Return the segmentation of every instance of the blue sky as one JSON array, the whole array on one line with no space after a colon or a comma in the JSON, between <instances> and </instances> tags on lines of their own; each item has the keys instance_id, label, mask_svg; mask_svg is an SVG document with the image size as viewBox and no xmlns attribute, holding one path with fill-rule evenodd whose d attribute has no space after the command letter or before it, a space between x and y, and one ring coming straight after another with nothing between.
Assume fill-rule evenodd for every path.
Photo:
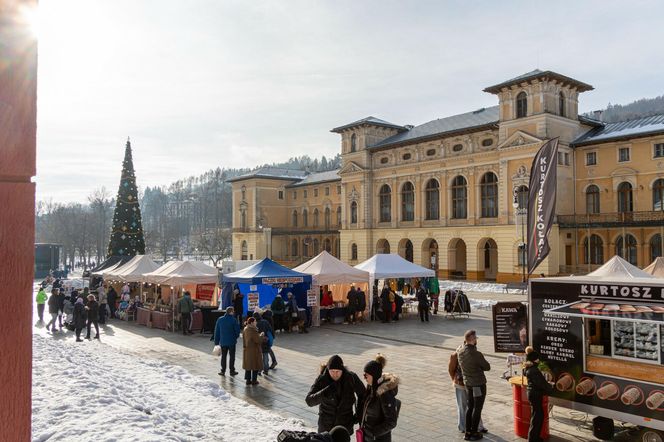
<instances>
[{"instance_id":1,"label":"blue sky","mask_svg":"<svg viewBox=\"0 0 664 442\"><path fill-rule=\"evenodd\" d=\"M105 185L113 195L116 191L126 136L131 136L139 187L160 185L216 167L249 167L298 155L333 156L339 151L339 137L329 129L371 115L401 124L420 124L430 120L497 104L496 98L481 89L536 68L553 70L594 85L594 91L580 95L581 112L663 94L664 58L662 54L664 3L655 1L520 2L466 1L368 1L40 0L39 25L38 146L37 198L64 202L81 201L94 189Z\"/></svg>"}]
</instances>

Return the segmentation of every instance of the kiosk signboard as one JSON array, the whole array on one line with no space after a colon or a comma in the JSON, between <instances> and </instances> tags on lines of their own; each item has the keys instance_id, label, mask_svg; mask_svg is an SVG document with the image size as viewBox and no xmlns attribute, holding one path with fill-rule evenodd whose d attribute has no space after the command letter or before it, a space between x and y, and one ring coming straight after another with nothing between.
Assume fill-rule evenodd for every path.
<instances>
[{"instance_id":1,"label":"kiosk signboard","mask_svg":"<svg viewBox=\"0 0 664 442\"><path fill-rule=\"evenodd\" d=\"M553 397L567 403L562 404L598 415L631 422L638 425L664 430L664 338L664 284L640 285L625 283L600 283L578 277L534 280L530 282L530 319L533 345L550 367L556 382Z\"/></svg>"},{"instance_id":2,"label":"kiosk signboard","mask_svg":"<svg viewBox=\"0 0 664 442\"><path fill-rule=\"evenodd\" d=\"M527 312L527 306L519 302L502 302L492 306L494 345L494 352L518 353L525 351L525 347L528 345Z\"/></svg>"}]
</instances>

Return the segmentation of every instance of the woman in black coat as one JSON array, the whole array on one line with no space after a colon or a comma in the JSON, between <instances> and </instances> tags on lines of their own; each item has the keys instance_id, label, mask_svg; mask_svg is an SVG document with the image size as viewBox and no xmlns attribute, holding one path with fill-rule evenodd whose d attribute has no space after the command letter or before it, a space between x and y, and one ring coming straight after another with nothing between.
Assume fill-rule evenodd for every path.
<instances>
[{"instance_id":1,"label":"woman in black coat","mask_svg":"<svg viewBox=\"0 0 664 442\"><path fill-rule=\"evenodd\" d=\"M82 339L80 339L80 335L82 330L85 326L86 322L86 312L84 304L83 299L79 297L76 302L74 306L73 317L73 324L75 329L76 337L76 342L82 342Z\"/></svg>"},{"instance_id":2,"label":"woman in black coat","mask_svg":"<svg viewBox=\"0 0 664 442\"><path fill-rule=\"evenodd\" d=\"M528 442L538 442L542 441L541 435L542 427L547 410L544 410L543 403L544 396L549 395L553 393L553 386L547 382L544 376L538 367L540 355L530 346L525 349L527 354L523 372L527 379L527 397L531 407L531 418L528 436Z\"/></svg>"},{"instance_id":3,"label":"woman in black coat","mask_svg":"<svg viewBox=\"0 0 664 442\"><path fill-rule=\"evenodd\" d=\"M363 384L357 375L346 368L340 356L334 355L329 359L327 365L321 366L321 372L306 397L306 402L309 407L319 406L318 432L329 431L333 428L340 425L346 428L349 433L353 433L353 427L364 403L365 391ZM352 410L354 405L356 411Z\"/></svg>"},{"instance_id":4,"label":"woman in black coat","mask_svg":"<svg viewBox=\"0 0 664 442\"><path fill-rule=\"evenodd\" d=\"M360 427L364 434L364 442L391 442L391 432L396 426L401 402L396 399L399 381L398 376L382 372L386 362L385 356L378 354L375 359L364 366L364 375L367 385L365 401L360 421Z\"/></svg>"}]
</instances>

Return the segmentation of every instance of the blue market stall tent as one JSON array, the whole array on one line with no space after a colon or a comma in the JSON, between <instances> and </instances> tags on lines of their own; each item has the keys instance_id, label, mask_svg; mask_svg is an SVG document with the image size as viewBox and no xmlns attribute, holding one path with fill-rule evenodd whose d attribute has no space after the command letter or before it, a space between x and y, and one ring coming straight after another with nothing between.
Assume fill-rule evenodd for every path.
<instances>
[{"instance_id":1,"label":"blue market stall tent","mask_svg":"<svg viewBox=\"0 0 664 442\"><path fill-rule=\"evenodd\" d=\"M311 288L312 276L307 274L294 271L275 262L267 257L260 262L234 273L223 275L222 280L222 295L221 304L223 308L232 305L232 297L233 289L237 287L243 295L244 312L253 311L254 303L249 310L250 298L255 299L255 294L258 294L258 305L261 309L271 304L277 294L281 294L286 302L286 293L292 292L296 299L299 308L307 307L307 290Z\"/></svg>"}]
</instances>

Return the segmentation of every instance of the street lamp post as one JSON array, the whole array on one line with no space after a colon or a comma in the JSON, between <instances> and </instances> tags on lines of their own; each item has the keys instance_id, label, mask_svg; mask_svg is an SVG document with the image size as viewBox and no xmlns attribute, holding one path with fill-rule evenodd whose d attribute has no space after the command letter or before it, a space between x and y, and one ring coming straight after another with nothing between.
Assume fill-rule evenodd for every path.
<instances>
[{"instance_id":1,"label":"street lamp post","mask_svg":"<svg viewBox=\"0 0 664 442\"><path fill-rule=\"evenodd\" d=\"M521 241L518 248L519 252L519 259L522 269L522 282L526 283L526 247L524 227L524 217L528 210L524 208L520 208L519 200L518 189L515 188L513 198L513 205L515 217L515 231L516 229L516 223L519 222L521 227Z\"/></svg>"}]
</instances>

